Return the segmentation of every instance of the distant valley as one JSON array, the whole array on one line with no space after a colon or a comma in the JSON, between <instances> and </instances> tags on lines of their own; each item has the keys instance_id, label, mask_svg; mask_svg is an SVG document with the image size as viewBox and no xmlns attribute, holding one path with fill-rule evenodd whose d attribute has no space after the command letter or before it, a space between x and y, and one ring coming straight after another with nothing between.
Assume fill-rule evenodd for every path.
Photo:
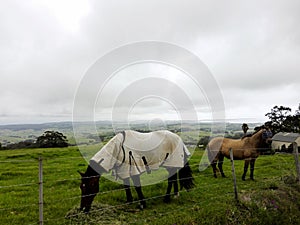
<instances>
[{"instance_id":1,"label":"distant valley","mask_svg":"<svg viewBox=\"0 0 300 225\"><path fill-rule=\"evenodd\" d=\"M57 131L61 132L68 138L69 144L73 145L78 144L87 144L94 143L100 140L99 137L103 138L105 137L109 138L119 131L129 129L137 130L143 132L147 132L153 130L166 129L176 133L180 133L184 136L188 135L195 139L197 139L202 136L211 135L211 131L212 123L200 123L189 121L177 122L179 121L168 121L163 124L158 123L156 124L150 124L146 121L139 121L131 122L130 124L122 122L100 121L96 122L79 122L75 123L69 122L45 123L39 124L24 124L4 125L0 125L0 143L4 146L9 144L27 140L34 140L46 130ZM226 134L242 133L241 123L226 123ZM249 132L256 126L261 124L257 123L248 124L250 129ZM223 128L220 123L220 134ZM73 135L75 130L76 137Z\"/></svg>"}]
</instances>

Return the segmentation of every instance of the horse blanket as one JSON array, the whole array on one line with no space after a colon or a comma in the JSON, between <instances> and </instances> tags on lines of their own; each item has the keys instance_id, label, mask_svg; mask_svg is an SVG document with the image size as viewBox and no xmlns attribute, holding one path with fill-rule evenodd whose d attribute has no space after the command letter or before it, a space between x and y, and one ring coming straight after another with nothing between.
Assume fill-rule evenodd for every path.
<instances>
[{"instance_id":1,"label":"horse blanket","mask_svg":"<svg viewBox=\"0 0 300 225\"><path fill-rule=\"evenodd\" d=\"M157 170L160 166L165 167L169 167L180 168L184 167L186 161L185 158L190 155L190 153L179 136L171 132L166 130L150 132L151 133L140 133L132 130L128 130L114 136L105 146L91 158L90 165L95 163L99 165L107 172L113 170L118 178L124 179L134 175L138 175L147 171L149 174L151 170Z\"/></svg>"}]
</instances>

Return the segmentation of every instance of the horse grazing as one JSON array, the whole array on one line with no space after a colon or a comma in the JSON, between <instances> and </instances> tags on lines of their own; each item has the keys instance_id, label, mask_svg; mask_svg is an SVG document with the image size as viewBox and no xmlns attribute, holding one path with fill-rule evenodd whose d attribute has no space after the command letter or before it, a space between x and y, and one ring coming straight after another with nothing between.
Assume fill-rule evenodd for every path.
<instances>
[{"instance_id":1,"label":"horse grazing","mask_svg":"<svg viewBox=\"0 0 300 225\"><path fill-rule=\"evenodd\" d=\"M190 189L194 186L192 174L187 158L190 154L188 150L179 136L168 131L156 131L148 133L140 133L135 131L127 130L116 135L98 152L92 157L85 173L80 173L82 178L80 187L81 189L81 202L80 209L89 212L94 198L99 191L99 183L101 175L110 171L113 171L117 178L122 179L128 203L132 203L133 199L130 188L130 177L135 187L139 200L141 209L145 208L146 204L140 180L140 175L145 172L149 173L153 170L156 170L163 166L169 173L167 191L163 201L170 202L170 193L173 185L174 187L174 194L178 196L178 191L177 174L179 174L180 188Z\"/></svg>"},{"instance_id":2,"label":"horse grazing","mask_svg":"<svg viewBox=\"0 0 300 225\"><path fill-rule=\"evenodd\" d=\"M271 140L271 135L266 129L262 128L251 135L247 135L241 139L233 139L220 137L216 137L211 140L208 144L207 148L208 152L208 156L211 163L213 169L214 177L217 177L216 173L218 170L216 166L217 164L222 177L225 177L222 166L223 164L224 157L230 159L230 148L233 152L233 158L236 160L245 160L244 167L244 172L242 176L242 180L246 180L245 179L249 164L250 162L250 180L255 180L253 175L254 171L254 165L256 160L260 154L260 151L267 146Z\"/></svg>"}]
</instances>

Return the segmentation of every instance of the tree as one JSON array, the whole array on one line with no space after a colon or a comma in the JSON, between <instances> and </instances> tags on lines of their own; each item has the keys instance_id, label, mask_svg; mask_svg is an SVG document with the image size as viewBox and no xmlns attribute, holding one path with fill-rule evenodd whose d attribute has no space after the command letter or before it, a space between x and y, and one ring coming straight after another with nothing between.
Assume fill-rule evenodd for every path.
<instances>
[{"instance_id":1,"label":"tree","mask_svg":"<svg viewBox=\"0 0 300 225\"><path fill-rule=\"evenodd\" d=\"M291 110L289 107L279 106L281 107L275 106L274 106L270 113L265 114L265 116L268 116L270 120L271 125L271 129L273 133L282 132L289 132L300 133L300 103L298 107L299 108L295 111L295 115L291 115Z\"/></svg>"},{"instance_id":2,"label":"tree","mask_svg":"<svg viewBox=\"0 0 300 225\"><path fill-rule=\"evenodd\" d=\"M55 131L45 131L44 134L38 137L36 142L37 146L38 147L42 148L59 147L67 147L68 145L68 141L66 137L62 133Z\"/></svg>"},{"instance_id":3,"label":"tree","mask_svg":"<svg viewBox=\"0 0 300 225\"><path fill-rule=\"evenodd\" d=\"M290 132L299 133L300 131L300 116L295 115L293 116L287 116L286 120L283 123L283 129L282 131L286 132Z\"/></svg>"},{"instance_id":4,"label":"tree","mask_svg":"<svg viewBox=\"0 0 300 225\"><path fill-rule=\"evenodd\" d=\"M294 127L295 128L294 132L299 133L300 133L300 105L299 103L298 108L295 113L293 121Z\"/></svg>"},{"instance_id":5,"label":"tree","mask_svg":"<svg viewBox=\"0 0 300 225\"><path fill-rule=\"evenodd\" d=\"M289 123L286 122L287 118L290 118L291 108L282 106L274 106L269 113L265 114L265 116L269 117L270 121L272 124L272 131L275 133L282 131L286 131L290 130L289 127Z\"/></svg>"},{"instance_id":6,"label":"tree","mask_svg":"<svg viewBox=\"0 0 300 225\"><path fill-rule=\"evenodd\" d=\"M295 116L300 116L300 104L299 102L298 108L295 112Z\"/></svg>"}]
</instances>

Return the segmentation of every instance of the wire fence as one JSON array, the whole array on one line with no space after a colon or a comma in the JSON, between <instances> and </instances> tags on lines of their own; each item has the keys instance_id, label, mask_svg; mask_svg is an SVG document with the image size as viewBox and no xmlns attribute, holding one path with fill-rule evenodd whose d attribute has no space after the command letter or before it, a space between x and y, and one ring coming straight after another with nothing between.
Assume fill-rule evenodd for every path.
<instances>
[{"instance_id":1,"label":"wire fence","mask_svg":"<svg viewBox=\"0 0 300 225\"><path fill-rule=\"evenodd\" d=\"M58 217L54 212L60 204L60 209L66 205L78 208L81 196L79 186L81 178L74 174L75 168L80 164L84 165L82 157L64 157L49 159L43 158L28 160L9 160L0 162L12 165L9 171L2 172L0 182L0 195L10 196L5 198L1 198L0 213L1 216L9 215L17 218L27 216L31 217L31 221L25 224L64 224L69 222L66 219L66 213L64 210ZM283 161L279 164L281 168L274 168L274 164L260 162L262 163L255 166L255 170L260 172L255 173L255 177L262 182L266 182L265 178L271 174L266 170L278 170L274 175L280 179L287 175L296 174L298 183L300 179L298 148L296 143L294 143L294 153L287 156L287 162ZM232 177L232 189L227 191L226 196L233 199L239 200L239 190L251 191L251 185L243 183L236 176L234 162L237 162L233 160L223 160L224 173L229 177ZM194 170L193 177L198 184L191 192L199 192L205 190L217 188L218 183L201 184L201 180L206 179L214 179L212 171L203 173ZM103 196L112 196L120 192L124 192L124 188L119 184L112 184L112 181L109 186L103 188L98 194L97 199L99 199ZM65 162L66 160L77 163L71 168L61 169L52 165L54 161L58 161ZM22 170L26 171L26 167L30 165L31 170L35 171L37 177L27 176L16 178ZM128 203L120 204L110 205L102 209L91 209L91 212L96 211L126 207ZM192 205L181 205L170 212L164 212L159 215L163 216L178 211L180 211ZM164 192L158 192L161 193L144 199L147 201L161 199L165 196ZM151 217L156 218L156 216L150 216L147 218L139 218L132 221L134 223L138 223L147 220L151 220ZM211 197L205 199L205 201L215 201L220 197L212 195ZM199 163L190 163L191 168L198 168ZM204 202L195 202L194 206L200 206ZM241 174L241 163L238 164L239 170L238 174ZM63 192L58 199L56 192ZM78 216L80 213L71 215L69 218ZM295 163L291 164L291 158L294 158ZM51 175L53 173L57 174L55 176ZM29 180L31 182L24 182Z\"/></svg>"}]
</instances>

